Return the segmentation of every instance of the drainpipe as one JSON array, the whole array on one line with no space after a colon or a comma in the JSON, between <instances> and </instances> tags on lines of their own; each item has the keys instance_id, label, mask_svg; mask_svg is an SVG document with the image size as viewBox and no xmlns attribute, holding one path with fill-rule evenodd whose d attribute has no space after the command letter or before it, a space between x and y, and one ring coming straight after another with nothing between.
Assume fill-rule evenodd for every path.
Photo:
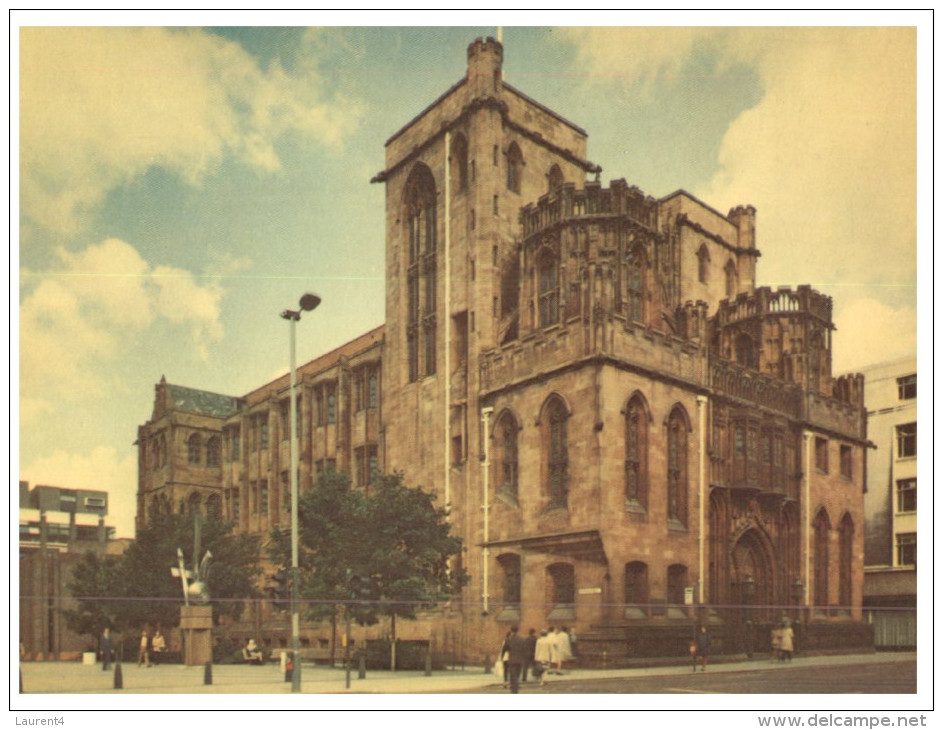
<instances>
[{"instance_id":1,"label":"drainpipe","mask_svg":"<svg viewBox=\"0 0 943 730\"><path fill-rule=\"evenodd\" d=\"M482 409L481 413L482 425L482 487L483 536L482 565L482 612L487 615L489 608L488 582L489 550L487 544L489 540L489 483L490 471L489 434L490 430L489 423L494 408L489 406Z\"/></svg>"},{"instance_id":2,"label":"drainpipe","mask_svg":"<svg viewBox=\"0 0 943 730\"><path fill-rule=\"evenodd\" d=\"M811 585L810 587L811 565L811 456L812 433L808 431L803 431L803 439L805 454L805 459L803 479L804 483L803 497L804 503L804 516L803 521L805 557L804 564L804 591L803 602L807 609L810 605Z\"/></svg>"},{"instance_id":3,"label":"drainpipe","mask_svg":"<svg viewBox=\"0 0 943 730\"><path fill-rule=\"evenodd\" d=\"M444 290L444 307L445 311L444 322L444 347L445 371L443 379L444 385L444 463L446 520L448 521L451 508L451 434L450 415L451 403L450 396L451 374L451 326L450 305L451 297L450 278L451 274L450 259L450 159L449 154L450 132L446 131L444 138L444 171L444 206L445 210L444 233L444 271L445 275Z\"/></svg>"},{"instance_id":4,"label":"drainpipe","mask_svg":"<svg viewBox=\"0 0 943 730\"><path fill-rule=\"evenodd\" d=\"M698 604L703 605L705 601L705 551L706 547L705 528L705 503L707 491L706 464L707 438L707 426L706 422L708 398L703 395L698 395L696 399L698 411L698 426L699 430L698 455L699 515L699 538L698 550L699 554L698 583Z\"/></svg>"}]
</instances>

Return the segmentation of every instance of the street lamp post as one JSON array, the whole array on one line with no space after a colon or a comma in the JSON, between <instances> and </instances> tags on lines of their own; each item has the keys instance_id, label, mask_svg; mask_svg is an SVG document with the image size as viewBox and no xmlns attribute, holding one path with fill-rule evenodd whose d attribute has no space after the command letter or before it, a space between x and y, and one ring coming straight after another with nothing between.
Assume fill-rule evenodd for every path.
<instances>
[{"instance_id":1,"label":"street lamp post","mask_svg":"<svg viewBox=\"0 0 943 730\"><path fill-rule=\"evenodd\" d=\"M300 319L302 311L313 311L321 302L320 297L314 294L307 293L300 298L298 310L284 310L280 316L289 321L290 329L290 432L289 436L291 471L291 586L290 603L292 638L292 692L299 692L301 687L301 677L298 579L299 573L298 478L297 410L295 390L296 390L296 346L295 325Z\"/></svg>"}]
</instances>

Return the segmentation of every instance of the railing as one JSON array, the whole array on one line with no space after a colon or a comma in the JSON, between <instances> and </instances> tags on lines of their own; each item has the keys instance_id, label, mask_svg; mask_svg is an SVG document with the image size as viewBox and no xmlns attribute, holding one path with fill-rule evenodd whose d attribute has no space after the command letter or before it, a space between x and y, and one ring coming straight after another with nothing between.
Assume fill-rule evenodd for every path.
<instances>
[{"instance_id":1,"label":"railing","mask_svg":"<svg viewBox=\"0 0 943 730\"><path fill-rule=\"evenodd\" d=\"M657 203L653 198L645 196L636 186L629 187L622 181L613 181L610 188L601 188L598 183L587 183L584 188L578 189L572 184L567 184L540 199L536 204L530 204L522 209L520 218L525 238L561 221L591 216L614 216L627 217L644 226L655 229L657 222Z\"/></svg>"},{"instance_id":2,"label":"railing","mask_svg":"<svg viewBox=\"0 0 943 730\"><path fill-rule=\"evenodd\" d=\"M718 323L722 326L727 325L741 320L760 315L780 313L803 313L810 314L830 324L832 315L832 298L815 291L807 285L803 285L794 290L787 288L780 288L774 291L767 287L761 287L748 294L741 294L734 299L721 302L717 313Z\"/></svg>"},{"instance_id":3,"label":"railing","mask_svg":"<svg viewBox=\"0 0 943 730\"><path fill-rule=\"evenodd\" d=\"M722 394L747 400L794 417L800 417L802 402L802 390L798 385L786 383L778 379L750 370L736 364L723 360L713 359L710 365L710 383L715 392Z\"/></svg>"}]
</instances>

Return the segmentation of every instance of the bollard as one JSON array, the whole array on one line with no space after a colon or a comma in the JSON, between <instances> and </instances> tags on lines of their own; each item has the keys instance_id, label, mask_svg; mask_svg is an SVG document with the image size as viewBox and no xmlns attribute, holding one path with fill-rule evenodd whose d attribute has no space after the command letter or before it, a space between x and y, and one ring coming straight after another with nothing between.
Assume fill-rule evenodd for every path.
<instances>
[{"instance_id":1,"label":"bollard","mask_svg":"<svg viewBox=\"0 0 943 730\"><path fill-rule=\"evenodd\" d=\"M366 675L365 652L359 652L359 660L358 679L365 679Z\"/></svg>"},{"instance_id":2,"label":"bollard","mask_svg":"<svg viewBox=\"0 0 943 730\"><path fill-rule=\"evenodd\" d=\"M212 672L212 664L210 660L205 663L204 676L204 685L213 685Z\"/></svg>"},{"instance_id":3,"label":"bollard","mask_svg":"<svg viewBox=\"0 0 943 730\"><path fill-rule=\"evenodd\" d=\"M123 679L121 667L120 660L115 663L115 666L113 684L114 689L123 689Z\"/></svg>"},{"instance_id":4,"label":"bollard","mask_svg":"<svg viewBox=\"0 0 943 730\"><path fill-rule=\"evenodd\" d=\"M425 654L425 676L431 676L431 653L427 650Z\"/></svg>"}]
</instances>

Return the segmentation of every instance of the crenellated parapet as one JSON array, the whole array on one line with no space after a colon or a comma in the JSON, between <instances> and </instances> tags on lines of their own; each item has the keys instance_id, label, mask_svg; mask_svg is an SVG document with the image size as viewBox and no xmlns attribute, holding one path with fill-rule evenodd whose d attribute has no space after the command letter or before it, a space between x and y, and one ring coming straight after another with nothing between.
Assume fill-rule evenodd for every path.
<instances>
[{"instance_id":1,"label":"crenellated parapet","mask_svg":"<svg viewBox=\"0 0 943 730\"><path fill-rule=\"evenodd\" d=\"M611 181L609 188L603 188L599 182L587 182L583 188L577 188L572 184L566 184L555 191L541 197L536 204L529 204L521 209L520 218L524 239L535 235L560 222L604 216L625 217L640 225L653 230L657 228L657 202L653 197L647 196L636 186L628 186L624 179Z\"/></svg>"},{"instance_id":2,"label":"crenellated parapet","mask_svg":"<svg viewBox=\"0 0 943 730\"><path fill-rule=\"evenodd\" d=\"M830 297L814 290L808 285L801 285L794 290L789 287L783 287L773 290L769 287L760 287L751 292L739 294L736 298L722 301L719 306L716 317L717 326L723 327L736 322L758 316L807 314L815 317L831 328L832 324L832 301Z\"/></svg>"},{"instance_id":3,"label":"crenellated parapet","mask_svg":"<svg viewBox=\"0 0 943 730\"><path fill-rule=\"evenodd\" d=\"M802 391L800 387L725 360L713 359L710 364L710 385L715 394L778 412L792 418L799 418L802 407Z\"/></svg>"}]
</instances>

